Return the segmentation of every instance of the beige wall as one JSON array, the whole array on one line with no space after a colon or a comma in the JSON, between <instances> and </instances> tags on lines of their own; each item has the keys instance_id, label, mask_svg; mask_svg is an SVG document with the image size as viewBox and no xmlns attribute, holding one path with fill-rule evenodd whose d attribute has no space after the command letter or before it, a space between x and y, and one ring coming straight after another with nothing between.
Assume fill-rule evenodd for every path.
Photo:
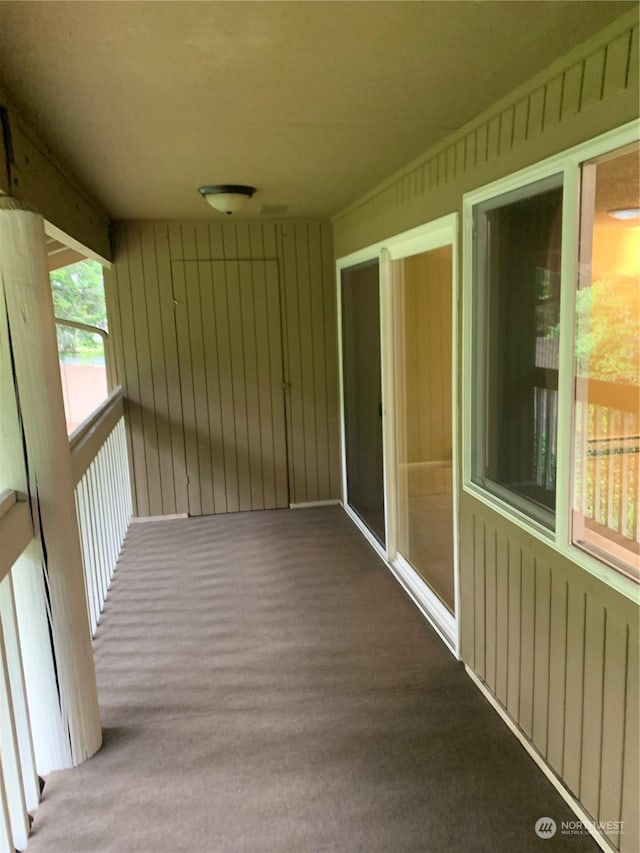
<instances>
[{"instance_id":1,"label":"beige wall","mask_svg":"<svg viewBox=\"0 0 640 853\"><path fill-rule=\"evenodd\" d=\"M214 495L220 484L209 455L203 462L209 474L199 473L202 447L216 453L210 442L211 422L206 413L199 420L197 408L203 397L191 378L205 375L205 348L196 345L180 312L192 286L176 273L181 261L228 261L230 271L239 266L235 262L270 260L278 267L274 283L280 308L283 378L286 383L286 456L288 460L289 501L293 504L339 498L339 467L337 403L337 347L331 228L327 222L287 222L244 223L234 222L116 223L113 229L114 268L105 274L109 313L113 317L117 372L128 400L130 453L133 471L135 514L143 516L193 512L193 476L211 482ZM258 335L253 343L245 338L255 333L245 326L242 334L255 353L265 352ZM205 499L197 512L225 511ZM251 509L251 501L237 505L230 503L229 509ZM206 315L200 342L209 340ZM255 302L250 313L260 315L261 305ZM184 382L186 359L189 363L188 382ZM191 310L202 311L204 302L195 308L192 301Z\"/></svg>"},{"instance_id":2,"label":"beige wall","mask_svg":"<svg viewBox=\"0 0 640 853\"><path fill-rule=\"evenodd\" d=\"M558 776L595 819L625 821L625 834L609 838L624 851L638 850L638 606L461 491L460 500L460 543L462 658L483 681ZM461 210L463 193L638 117L638 15L630 13L460 131L391 178L334 219L334 239L337 257L448 213Z\"/></svg>"}]
</instances>

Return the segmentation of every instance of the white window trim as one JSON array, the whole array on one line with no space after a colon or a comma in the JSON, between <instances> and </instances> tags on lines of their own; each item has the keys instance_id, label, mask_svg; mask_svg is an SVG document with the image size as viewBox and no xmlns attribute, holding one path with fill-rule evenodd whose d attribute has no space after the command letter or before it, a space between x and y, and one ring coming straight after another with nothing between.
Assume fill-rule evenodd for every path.
<instances>
[{"instance_id":1,"label":"white window trim","mask_svg":"<svg viewBox=\"0 0 640 853\"><path fill-rule=\"evenodd\" d=\"M573 368L575 288L577 277L579 225L580 167L583 162L640 139L640 122L636 120L468 193L463 196L463 276L462 443L463 490L604 583L635 602L640 602L640 586L634 581L571 543L571 444L573 401L571 391ZM479 203L559 173L563 175L563 200L559 369L556 504L556 530L550 530L510 504L472 481L472 452L473 430L472 418L474 317L473 308L473 207Z\"/></svg>"}]
</instances>

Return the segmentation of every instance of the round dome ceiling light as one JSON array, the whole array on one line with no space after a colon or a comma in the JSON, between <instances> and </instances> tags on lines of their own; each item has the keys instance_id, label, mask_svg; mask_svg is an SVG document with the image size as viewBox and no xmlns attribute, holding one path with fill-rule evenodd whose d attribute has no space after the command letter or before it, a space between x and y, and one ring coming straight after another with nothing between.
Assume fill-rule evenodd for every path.
<instances>
[{"instance_id":1,"label":"round dome ceiling light","mask_svg":"<svg viewBox=\"0 0 640 853\"><path fill-rule=\"evenodd\" d=\"M231 185L210 185L199 187L198 191L214 209L229 216L243 207L247 200L253 196L257 189L249 186L229 184Z\"/></svg>"}]
</instances>

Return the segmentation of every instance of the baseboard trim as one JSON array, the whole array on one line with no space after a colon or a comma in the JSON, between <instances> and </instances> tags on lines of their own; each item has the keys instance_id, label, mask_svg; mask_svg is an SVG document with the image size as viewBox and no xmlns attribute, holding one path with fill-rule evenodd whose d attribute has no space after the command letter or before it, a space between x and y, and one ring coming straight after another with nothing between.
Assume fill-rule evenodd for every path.
<instances>
[{"instance_id":1,"label":"baseboard trim","mask_svg":"<svg viewBox=\"0 0 640 853\"><path fill-rule=\"evenodd\" d=\"M300 509L326 506L341 505L342 502L338 499L332 499L330 500L323 500L306 502L294 503L289 504L290 509Z\"/></svg>"},{"instance_id":2,"label":"baseboard trim","mask_svg":"<svg viewBox=\"0 0 640 853\"><path fill-rule=\"evenodd\" d=\"M141 523L166 521L189 518L188 514L166 514L168 515L163 515L139 517L131 517L131 523Z\"/></svg>"},{"instance_id":3,"label":"baseboard trim","mask_svg":"<svg viewBox=\"0 0 640 853\"><path fill-rule=\"evenodd\" d=\"M499 715L527 752L579 819L601 849L607 853L617 853L616 849L611 843L594 825L593 819L588 815L579 802L567 788L541 755L478 676L465 663L465 669L467 674L489 703Z\"/></svg>"}]
</instances>

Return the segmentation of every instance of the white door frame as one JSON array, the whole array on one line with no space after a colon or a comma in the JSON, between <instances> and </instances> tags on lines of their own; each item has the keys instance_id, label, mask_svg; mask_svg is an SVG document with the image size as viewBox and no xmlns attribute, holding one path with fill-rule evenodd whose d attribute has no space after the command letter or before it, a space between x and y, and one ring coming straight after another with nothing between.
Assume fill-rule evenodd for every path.
<instances>
[{"instance_id":1,"label":"white door frame","mask_svg":"<svg viewBox=\"0 0 640 853\"><path fill-rule=\"evenodd\" d=\"M336 264L339 364L342 483L342 499L345 510L414 601L455 657L459 659L460 601L458 538L459 466L458 449L458 213L453 213L371 245L338 259ZM395 458L396 427L395 406L394 352L395 348L391 262L448 245L452 247L452 438L454 598L455 610L453 616L421 577L397 551L397 476ZM383 456L385 511L385 547L381 545L348 504L344 410L341 273L345 269L377 258L380 262L380 316L383 423Z\"/></svg>"}]
</instances>

